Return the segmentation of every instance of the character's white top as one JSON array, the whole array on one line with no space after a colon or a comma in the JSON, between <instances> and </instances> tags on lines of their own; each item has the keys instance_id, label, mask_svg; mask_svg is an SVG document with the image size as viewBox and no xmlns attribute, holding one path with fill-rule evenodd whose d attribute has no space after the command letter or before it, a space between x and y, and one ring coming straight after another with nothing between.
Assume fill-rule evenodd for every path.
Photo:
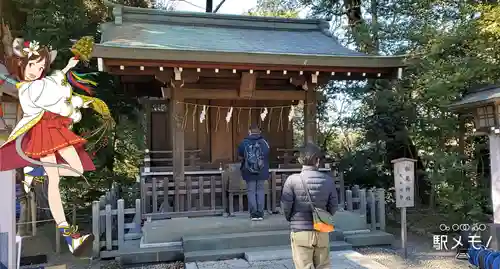
<instances>
[{"instance_id":1,"label":"character's white top","mask_svg":"<svg viewBox=\"0 0 500 269\"><path fill-rule=\"evenodd\" d=\"M31 129L43 116L43 112L48 111L73 119L74 123L81 120L81 114L78 109L83 106L83 100L77 96L72 96L72 87L66 82L65 75L62 71L55 71L53 74L38 80L27 82L23 82L18 85L19 100L23 113L23 118L17 124L10 135L6 143L12 141L20 135Z\"/></svg>"}]
</instances>

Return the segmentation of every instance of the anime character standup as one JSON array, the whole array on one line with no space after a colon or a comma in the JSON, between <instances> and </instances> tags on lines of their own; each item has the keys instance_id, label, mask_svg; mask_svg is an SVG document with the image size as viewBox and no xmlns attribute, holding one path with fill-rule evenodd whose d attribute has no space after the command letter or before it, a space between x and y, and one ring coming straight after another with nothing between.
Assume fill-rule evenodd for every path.
<instances>
[{"instance_id":1,"label":"anime character standup","mask_svg":"<svg viewBox=\"0 0 500 269\"><path fill-rule=\"evenodd\" d=\"M86 248L92 244L93 235L80 235L77 231L77 227L69 225L66 219L60 195L59 184L61 176L73 176L80 177L84 171L95 170L94 164L84 148L85 139L77 135L70 130L72 124L80 121L82 116L78 109L88 107L92 101L81 97L73 93L72 88L67 78L71 68L75 67L80 60L71 58L64 70L56 70L50 75L46 75L57 54L56 50L51 50L35 41L25 41L19 38L14 40L13 48L14 54L7 66L11 75L17 80L16 87L18 91L19 101L23 111L23 117L14 128L7 140L0 148L0 171L30 167L36 167L40 171L48 176L48 200L51 213L71 252L76 256L81 255Z\"/></svg>"}]
</instances>

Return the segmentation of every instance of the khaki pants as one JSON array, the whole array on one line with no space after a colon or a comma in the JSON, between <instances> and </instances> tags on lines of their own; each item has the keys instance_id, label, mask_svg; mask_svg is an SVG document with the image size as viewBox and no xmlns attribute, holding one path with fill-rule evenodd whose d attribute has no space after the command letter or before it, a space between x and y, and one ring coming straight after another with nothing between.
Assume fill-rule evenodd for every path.
<instances>
[{"instance_id":1,"label":"khaki pants","mask_svg":"<svg viewBox=\"0 0 500 269\"><path fill-rule=\"evenodd\" d=\"M313 231L301 231L299 232L291 232L291 245L294 264L296 269L330 269L331 263L329 255L329 233L324 233Z\"/></svg>"}]
</instances>

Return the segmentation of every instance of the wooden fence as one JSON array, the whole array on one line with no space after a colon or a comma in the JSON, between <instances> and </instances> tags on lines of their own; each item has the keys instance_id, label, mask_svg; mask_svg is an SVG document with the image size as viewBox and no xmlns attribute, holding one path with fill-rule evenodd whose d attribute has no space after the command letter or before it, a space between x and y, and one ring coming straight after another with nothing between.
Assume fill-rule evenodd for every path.
<instances>
[{"instance_id":1,"label":"wooden fence","mask_svg":"<svg viewBox=\"0 0 500 269\"><path fill-rule=\"evenodd\" d=\"M386 220L385 205L386 207L385 196L385 190L372 188L368 189L360 189L359 185L355 185L350 189L344 189L344 185L342 177L335 177L339 202L339 209L358 213L365 217L368 225L371 230L385 230ZM285 172L279 172L275 171L271 173L271 180L266 183L266 209L271 213L277 213L281 211L279 207L283 183L290 174ZM229 192L229 202L228 209L230 214L246 212L247 210L244 205L244 197L246 197L246 191L240 191L238 192ZM233 210L236 206L237 210Z\"/></svg>"},{"instance_id":2,"label":"wooden fence","mask_svg":"<svg viewBox=\"0 0 500 269\"><path fill-rule=\"evenodd\" d=\"M301 172L301 168L279 168L277 169L270 169L271 174L270 179L265 184L265 188L266 204L265 209L271 213L275 213L280 212L280 205L282 188L287 178L292 174ZM236 212L246 212L248 209L245 204L247 194L246 189L246 182L238 178L234 185L229 179L227 191L228 193L228 199L227 213L231 215ZM339 204L343 205L345 200L344 189L344 183L342 174L337 174L329 169L327 168L320 168L320 171L331 174L336 186L339 200ZM239 173L237 177L239 178Z\"/></svg>"},{"instance_id":3,"label":"wooden fence","mask_svg":"<svg viewBox=\"0 0 500 269\"><path fill-rule=\"evenodd\" d=\"M111 190L101 197L99 201L92 202L92 231L95 238L93 245L93 257L109 258L118 256L118 249L124 245L125 241L141 239L141 203L140 199L135 199L135 208L125 208L125 200L119 199L117 186L113 184Z\"/></svg>"},{"instance_id":4,"label":"wooden fence","mask_svg":"<svg viewBox=\"0 0 500 269\"><path fill-rule=\"evenodd\" d=\"M184 217L231 214L248 210L246 204L246 183L242 180L238 169L228 169L226 170L185 171L185 178L183 182L175 182L173 178L173 172L142 172L141 177L141 202L143 219L161 218ZM276 213L280 208L281 190L284 182L289 175L300 172L301 168L282 169L271 169L270 179L266 184L266 192L267 210ZM342 175L332 174L336 183L339 200L343 204L345 200L343 179ZM325 173L332 173L330 168L322 168Z\"/></svg>"},{"instance_id":5,"label":"wooden fence","mask_svg":"<svg viewBox=\"0 0 500 269\"><path fill-rule=\"evenodd\" d=\"M92 222L95 239L93 249L94 257L108 258L117 257L119 253L118 250L129 240L137 240L141 238L141 215L141 211L143 205L140 199L135 199L135 208L125 208L125 203L123 199L118 199L117 191L114 185L111 190L101 197L99 201L94 201L92 205L93 209L93 215ZM385 230L386 225L385 218L385 190L373 188L369 189L362 189L356 185L351 188L343 191L338 185L337 187L338 191L342 191L343 195L339 195L339 209L355 212L365 217L367 221L368 227L372 230ZM283 172L280 176L276 171L271 173L274 180L269 181L272 186L276 182L281 182L279 178L286 179L287 175ZM242 192L237 199L238 209L243 208ZM272 191L276 193L281 192L281 185L276 184L275 190L271 187L268 194ZM267 197L269 211L273 211L272 204L269 207L269 202L272 196ZM276 206L273 213L277 213L281 210ZM199 195L199 192L190 192L193 194ZM210 196L214 192L206 193ZM279 203L278 199L275 204Z\"/></svg>"},{"instance_id":6,"label":"wooden fence","mask_svg":"<svg viewBox=\"0 0 500 269\"><path fill-rule=\"evenodd\" d=\"M211 170L207 171L185 171L185 178L184 182L176 182L173 178L172 172L157 172L143 173L141 177L141 205L144 219L149 218L163 218L193 216L220 215L224 212L225 204L225 188L223 182L223 172L218 170Z\"/></svg>"}]
</instances>

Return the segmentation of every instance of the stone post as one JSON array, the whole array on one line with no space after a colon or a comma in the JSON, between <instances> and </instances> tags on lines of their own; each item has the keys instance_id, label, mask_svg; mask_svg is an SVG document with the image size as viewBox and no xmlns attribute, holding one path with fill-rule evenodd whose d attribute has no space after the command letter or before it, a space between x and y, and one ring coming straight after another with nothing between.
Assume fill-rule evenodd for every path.
<instances>
[{"instance_id":1,"label":"stone post","mask_svg":"<svg viewBox=\"0 0 500 269\"><path fill-rule=\"evenodd\" d=\"M3 264L7 268L17 268L16 227L16 213L15 211L16 207L15 203L16 199L15 182L15 170L11 170L7 171L0 171L0 181L2 182L2 186L0 189L0 265Z\"/></svg>"},{"instance_id":2,"label":"stone post","mask_svg":"<svg viewBox=\"0 0 500 269\"><path fill-rule=\"evenodd\" d=\"M500 248L500 136L493 133L489 135L490 162L491 184L491 194L493 213L493 222L490 226L490 231L491 241L489 246L494 249L499 250Z\"/></svg>"}]
</instances>

